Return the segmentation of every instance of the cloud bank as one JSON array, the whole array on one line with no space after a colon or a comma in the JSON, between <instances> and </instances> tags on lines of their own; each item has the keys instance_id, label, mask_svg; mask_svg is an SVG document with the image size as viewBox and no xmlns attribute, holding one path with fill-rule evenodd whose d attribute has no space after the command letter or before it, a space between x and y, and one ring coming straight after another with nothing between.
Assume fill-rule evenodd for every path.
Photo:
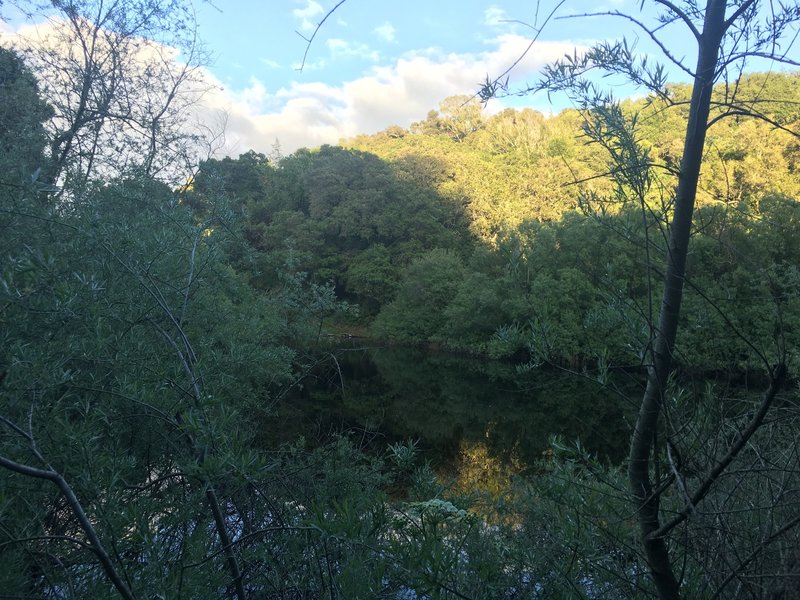
<instances>
[{"instance_id":1,"label":"cloud bank","mask_svg":"<svg viewBox=\"0 0 800 600\"><path fill-rule=\"evenodd\" d=\"M487 41L485 50L478 53L446 53L434 48L410 52L387 64L376 64L360 77L335 85L311 81L310 73L302 73L287 87L270 91L255 77L245 89L222 89L221 83L205 100L207 110L227 112L227 151L234 154L251 149L268 153L277 138L284 152L291 152L301 147L314 147L324 144L334 144L343 139L362 133L374 133L394 124L404 126L421 119L447 96L474 93L487 76L494 77L503 72L523 54L530 43L528 38L514 34L504 34ZM568 42L536 42L512 72L512 81L531 79L545 64L574 51L575 45ZM336 48L343 52L363 51L340 45ZM498 110L498 101L491 101L489 109Z\"/></svg>"},{"instance_id":2,"label":"cloud bank","mask_svg":"<svg viewBox=\"0 0 800 600\"><path fill-rule=\"evenodd\" d=\"M268 154L278 140L284 153L290 153L299 148L331 144L363 133L370 134L394 125L407 126L422 119L446 97L459 94L474 94L487 76L494 77L502 73L524 53L530 44L529 38L513 33L505 33L484 41L484 50L477 52L449 53L437 48L415 50L390 59L364 46L337 39L328 40L327 46L332 55L353 56L370 60L373 64L359 77L337 84L313 81L319 71L310 69L298 74L291 83L277 89L268 89L266 84L253 76L245 88L228 88L207 69L202 75L209 85L194 118L216 129L223 116L226 123L225 144L219 152L236 156L250 149ZM512 82L529 80L547 63L574 51L576 45L569 42L536 42L512 71ZM305 28L323 10L315 0L309 0L293 14ZM6 26L0 36L6 44L20 34L31 37L30 28L26 26L12 32ZM373 31L386 42L394 37L394 29L388 22ZM504 15L495 11L487 11L486 19L497 19ZM500 110L501 104L493 99L488 107L489 111ZM277 67L266 63L266 68Z\"/></svg>"}]
</instances>

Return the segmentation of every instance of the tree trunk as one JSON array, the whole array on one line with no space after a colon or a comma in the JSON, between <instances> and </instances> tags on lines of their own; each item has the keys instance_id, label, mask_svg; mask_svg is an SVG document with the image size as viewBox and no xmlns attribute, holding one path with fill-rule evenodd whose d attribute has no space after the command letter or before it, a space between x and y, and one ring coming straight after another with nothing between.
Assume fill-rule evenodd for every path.
<instances>
[{"instance_id":1,"label":"tree trunk","mask_svg":"<svg viewBox=\"0 0 800 600\"><path fill-rule=\"evenodd\" d=\"M701 165L713 87L722 39L725 32L725 0L707 0L703 31L698 40L698 56L673 217L671 224L664 284L664 291L646 388L633 434L629 457L629 478L649 567L660 597L664 599L679 599L679 584L675 577L664 537L651 537L659 528L659 493L654 493L650 473L650 465L665 389L671 366L678 325L693 213Z\"/></svg>"}]
</instances>

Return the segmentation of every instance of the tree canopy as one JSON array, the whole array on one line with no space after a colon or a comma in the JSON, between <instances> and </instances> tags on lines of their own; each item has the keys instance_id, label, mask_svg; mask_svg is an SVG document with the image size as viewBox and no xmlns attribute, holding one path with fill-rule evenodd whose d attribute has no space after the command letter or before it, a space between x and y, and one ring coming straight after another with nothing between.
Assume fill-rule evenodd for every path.
<instances>
[{"instance_id":1,"label":"tree canopy","mask_svg":"<svg viewBox=\"0 0 800 600\"><path fill-rule=\"evenodd\" d=\"M664 17L646 31L657 37L664 22L683 24L700 46L693 85L670 85L623 42L605 43L550 67L542 85L572 94L577 107L548 117L527 108L490 114L468 96L446 98L420 122L284 156L257 154L197 160L204 135L185 120L200 59L186 3L155 0L109 3L86 1L39 5L62 15L53 39L24 51L0 50L0 589L34 598L428 598L692 596L739 596L792 597L798 580L798 514L797 389L781 385L800 368L800 109L800 76L797 72L744 74L737 60L774 53L800 17L796 4L779 5L765 23L755 0L674 3L655 0ZM433 398L420 394L415 404L445 404L475 377L492 380L495 370L571 373L553 383L583 400L559 407L540 382L536 401L553 409L545 421L581 416L588 403L609 403L608 410L585 417L582 434L634 440L626 464L614 464L556 436L523 469L491 443L498 419L461 448L459 473L436 473L414 440L387 440L367 427L330 436L311 431L288 445L273 446L274 408L318 381L336 380L320 401L350 402L336 345L342 332L388 343L475 354L474 368ZM628 77L649 89L640 99L618 101L582 76L598 68ZM400 372L395 385L412 390L443 372L423 367L420 351L410 363L383 357L374 368ZM162 55L142 53L170 39L192 56L179 68ZM638 418L630 404L611 404L630 389L646 388ZM479 410L458 415L470 427Z\"/></svg>"}]
</instances>

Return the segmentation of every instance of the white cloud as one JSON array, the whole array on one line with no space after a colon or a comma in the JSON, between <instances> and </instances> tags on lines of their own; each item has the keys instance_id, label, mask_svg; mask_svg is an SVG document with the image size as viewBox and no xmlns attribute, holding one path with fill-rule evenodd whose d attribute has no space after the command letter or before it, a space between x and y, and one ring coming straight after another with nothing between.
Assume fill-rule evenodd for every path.
<instances>
[{"instance_id":1,"label":"white cloud","mask_svg":"<svg viewBox=\"0 0 800 600\"><path fill-rule=\"evenodd\" d=\"M196 107L196 120L210 124L218 122L220 113L227 114L226 152L234 154L251 149L268 153L277 137L287 153L302 147L314 147L363 133L373 133L394 124L404 126L421 119L447 96L474 93L485 78L502 73L524 53L529 44L529 37L507 33L487 41L482 52L446 53L435 47L406 53L390 62L382 62L372 66L360 76L339 84L307 81L314 68L325 67L324 61L304 66L303 82L295 81L278 89L269 89L264 82L252 76L244 88L232 89L205 70L209 90L203 98L202 107ZM566 42L536 42L514 69L512 80L523 81L548 63L574 50L574 44ZM337 39L326 41L332 60L341 55L359 56L377 60L378 56L366 46ZM173 61L181 60L177 50L161 47L160 58ZM318 4L310 0L300 12L318 15ZM280 66L263 59L265 66L272 68ZM495 100L490 111L500 106Z\"/></svg>"},{"instance_id":2,"label":"white cloud","mask_svg":"<svg viewBox=\"0 0 800 600\"><path fill-rule=\"evenodd\" d=\"M371 61L375 62L379 60L380 56L379 52L371 49L365 44L355 44L343 39L331 38L326 41L326 45L333 58L342 57L352 57Z\"/></svg>"},{"instance_id":3,"label":"white cloud","mask_svg":"<svg viewBox=\"0 0 800 600\"><path fill-rule=\"evenodd\" d=\"M269 95L263 83L254 77L251 77L249 86L237 92L231 94L232 98L249 113L253 114L257 114L264 111L268 108Z\"/></svg>"},{"instance_id":4,"label":"white cloud","mask_svg":"<svg viewBox=\"0 0 800 600\"><path fill-rule=\"evenodd\" d=\"M494 5L484 10L484 24L491 27L496 27L502 24L501 22L509 19L504 9Z\"/></svg>"},{"instance_id":5,"label":"white cloud","mask_svg":"<svg viewBox=\"0 0 800 600\"><path fill-rule=\"evenodd\" d=\"M266 66L269 69L281 69L281 64L276 61L272 59L266 58L259 58L259 62Z\"/></svg>"},{"instance_id":6,"label":"white cloud","mask_svg":"<svg viewBox=\"0 0 800 600\"><path fill-rule=\"evenodd\" d=\"M387 42L395 42L395 29L391 23L387 21L383 24L375 28L373 31L377 36Z\"/></svg>"},{"instance_id":7,"label":"white cloud","mask_svg":"<svg viewBox=\"0 0 800 600\"><path fill-rule=\"evenodd\" d=\"M293 16L300 21L300 30L308 32L313 30L317 27L317 23L311 20L315 17L323 14L324 10L320 4L314 0L306 0L305 6L302 8L293 9L292 12Z\"/></svg>"},{"instance_id":8,"label":"white cloud","mask_svg":"<svg viewBox=\"0 0 800 600\"><path fill-rule=\"evenodd\" d=\"M501 73L522 55L530 42L528 38L512 34L504 34L494 39L484 52L476 53L446 53L434 48L408 53L391 63L373 66L361 77L336 85L319 82L298 82L269 93L259 81L253 79L245 90L213 94L206 99L210 110L227 110L229 152L234 154L251 149L267 153L277 137L286 153L301 147L314 147L326 143L334 144L343 138L379 131L393 124L404 126L421 119L445 97L458 94L473 94L485 77ZM514 69L512 80L522 81L538 72L542 66L574 50L574 44L563 42L537 42ZM497 110L499 103L494 100L488 110ZM331 50L345 48L335 41Z\"/></svg>"}]
</instances>

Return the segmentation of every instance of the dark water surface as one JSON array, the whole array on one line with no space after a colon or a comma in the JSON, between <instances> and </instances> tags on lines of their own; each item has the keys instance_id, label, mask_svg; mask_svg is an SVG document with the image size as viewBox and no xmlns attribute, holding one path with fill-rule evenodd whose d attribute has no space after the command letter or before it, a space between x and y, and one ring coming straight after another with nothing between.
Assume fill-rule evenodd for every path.
<instances>
[{"instance_id":1,"label":"dark water surface","mask_svg":"<svg viewBox=\"0 0 800 600\"><path fill-rule=\"evenodd\" d=\"M424 456L440 469L456 469L465 461L474 463L480 469L512 464L517 472L531 468L547 449L550 435L560 434L568 440L579 439L587 449L612 462L619 462L627 451L633 410L620 396L589 378L553 370L536 370L520 374L512 364L406 348L353 348L336 350L314 373L275 407L276 414L266 424L271 441L290 441L300 435L313 439L323 439L334 433L349 431L379 449L392 442L417 439ZM637 397L637 384L620 376L620 384L633 397Z\"/></svg>"}]
</instances>

